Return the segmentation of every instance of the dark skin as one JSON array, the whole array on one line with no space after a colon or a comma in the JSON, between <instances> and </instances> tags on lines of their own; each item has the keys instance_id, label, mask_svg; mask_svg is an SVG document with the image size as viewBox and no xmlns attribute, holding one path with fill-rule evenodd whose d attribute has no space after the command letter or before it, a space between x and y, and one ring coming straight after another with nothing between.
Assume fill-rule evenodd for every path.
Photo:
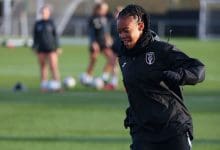
<instances>
[{"instance_id":1,"label":"dark skin","mask_svg":"<svg viewBox=\"0 0 220 150\"><path fill-rule=\"evenodd\" d=\"M143 32L144 28L144 23L142 21L138 21L137 17L131 16L124 16L126 17L122 17L118 18L117 23L117 28L119 35L119 36L127 49L129 49L133 48L136 44L138 40L141 36Z\"/></svg>"}]
</instances>

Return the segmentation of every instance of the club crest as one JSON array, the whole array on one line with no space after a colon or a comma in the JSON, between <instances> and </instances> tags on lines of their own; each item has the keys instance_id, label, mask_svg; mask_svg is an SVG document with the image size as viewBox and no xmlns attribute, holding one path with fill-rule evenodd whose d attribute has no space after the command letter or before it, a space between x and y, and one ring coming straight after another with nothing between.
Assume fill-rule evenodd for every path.
<instances>
[{"instance_id":1,"label":"club crest","mask_svg":"<svg viewBox=\"0 0 220 150\"><path fill-rule=\"evenodd\" d=\"M148 65L152 65L155 61L155 53L153 52L147 52L146 55L146 62Z\"/></svg>"}]
</instances>

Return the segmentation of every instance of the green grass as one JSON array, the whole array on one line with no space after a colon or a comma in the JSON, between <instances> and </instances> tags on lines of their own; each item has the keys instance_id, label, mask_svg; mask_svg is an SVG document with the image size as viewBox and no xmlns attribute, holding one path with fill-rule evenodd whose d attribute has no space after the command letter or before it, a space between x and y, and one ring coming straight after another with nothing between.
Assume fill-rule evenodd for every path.
<instances>
[{"instance_id":1,"label":"green grass","mask_svg":"<svg viewBox=\"0 0 220 150\"><path fill-rule=\"evenodd\" d=\"M50 93L44 94L39 92L39 71L35 55L29 49L23 48L11 49L1 48L0 51L0 143L0 149L5 150L73 150L128 150L130 141L129 131L123 128L124 111L128 104L126 95L121 84L119 90L114 92L95 91L82 86L78 83L75 89L61 93ZM194 123L195 137L193 144L193 150L219 150L220 144L220 130L219 126L220 122L220 79L217 77L220 72L218 68L220 64L218 60L220 52L218 49L220 46L220 41L213 41L203 42L193 39L175 39L171 41L191 56L196 57L206 64L206 82L193 87L188 86L184 88L185 101L187 105L192 113ZM63 78L68 75L72 75L76 78L86 69L88 55L86 46L63 46L64 52L60 59L60 68ZM20 93L16 93L12 92L13 85L18 81L22 82L29 88L28 92ZM101 57L96 69L95 75L99 75L104 62L103 56Z\"/></svg>"}]
</instances>

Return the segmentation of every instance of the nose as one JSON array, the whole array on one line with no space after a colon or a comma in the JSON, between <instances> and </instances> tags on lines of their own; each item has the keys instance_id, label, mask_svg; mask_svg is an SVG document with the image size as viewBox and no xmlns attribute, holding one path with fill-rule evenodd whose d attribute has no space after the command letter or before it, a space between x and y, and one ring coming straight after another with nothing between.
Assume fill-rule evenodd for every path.
<instances>
[{"instance_id":1,"label":"nose","mask_svg":"<svg viewBox=\"0 0 220 150\"><path fill-rule=\"evenodd\" d=\"M126 37L126 34L122 32L120 32L119 35L120 38L123 39Z\"/></svg>"}]
</instances>

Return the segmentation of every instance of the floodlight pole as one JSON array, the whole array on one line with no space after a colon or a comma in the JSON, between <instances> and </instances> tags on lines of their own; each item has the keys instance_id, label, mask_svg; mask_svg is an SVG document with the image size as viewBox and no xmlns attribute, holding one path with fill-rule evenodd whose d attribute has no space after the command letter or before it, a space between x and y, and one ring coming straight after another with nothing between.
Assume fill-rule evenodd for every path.
<instances>
[{"instance_id":1,"label":"floodlight pole","mask_svg":"<svg viewBox=\"0 0 220 150\"><path fill-rule=\"evenodd\" d=\"M41 17L40 9L42 8L45 3L45 1L43 0L37 0L36 3L36 20L39 20Z\"/></svg>"},{"instance_id":2,"label":"floodlight pole","mask_svg":"<svg viewBox=\"0 0 220 150\"><path fill-rule=\"evenodd\" d=\"M206 37L206 17L207 19L206 15L207 7L206 2L208 1L204 0L200 0L200 7L199 22L199 38L201 39L205 39Z\"/></svg>"},{"instance_id":3,"label":"floodlight pole","mask_svg":"<svg viewBox=\"0 0 220 150\"><path fill-rule=\"evenodd\" d=\"M28 14L27 13L28 9L27 11L28 0L23 0L24 10L21 10L20 15L20 20L21 28L20 26L21 32L21 36L24 37L28 37Z\"/></svg>"},{"instance_id":4,"label":"floodlight pole","mask_svg":"<svg viewBox=\"0 0 220 150\"><path fill-rule=\"evenodd\" d=\"M11 0L4 0L3 9L3 13L4 17L3 21L4 19L3 23L4 21L4 27L3 25L4 31L4 35L6 36L11 34Z\"/></svg>"}]
</instances>

